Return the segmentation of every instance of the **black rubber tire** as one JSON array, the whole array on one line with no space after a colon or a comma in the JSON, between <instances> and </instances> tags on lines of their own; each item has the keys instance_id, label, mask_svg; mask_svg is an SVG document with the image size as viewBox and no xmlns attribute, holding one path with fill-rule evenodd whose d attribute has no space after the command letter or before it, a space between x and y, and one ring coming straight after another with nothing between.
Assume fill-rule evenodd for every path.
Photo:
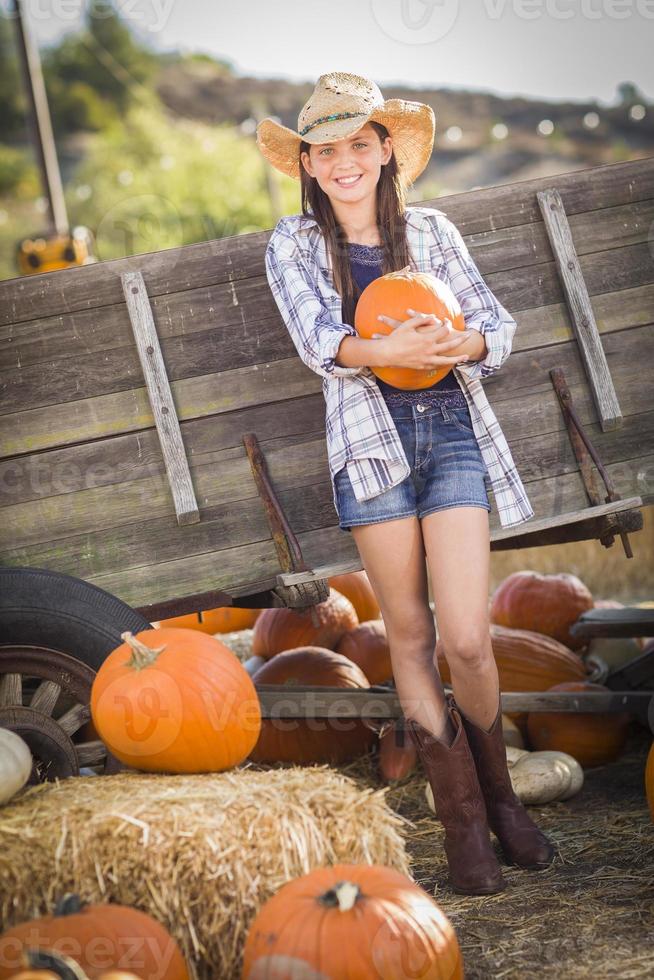
<instances>
[{"instance_id":1,"label":"black rubber tire","mask_svg":"<svg viewBox=\"0 0 654 980\"><path fill-rule=\"evenodd\" d=\"M0 567L0 646L17 645L32 645L48 647L71 655L97 670L110 652L122 643L120 634L127 629L134 634L152 628L148 620L113 595L81 579L49 570L29 567Z\"/></svg>"}]
</instances>

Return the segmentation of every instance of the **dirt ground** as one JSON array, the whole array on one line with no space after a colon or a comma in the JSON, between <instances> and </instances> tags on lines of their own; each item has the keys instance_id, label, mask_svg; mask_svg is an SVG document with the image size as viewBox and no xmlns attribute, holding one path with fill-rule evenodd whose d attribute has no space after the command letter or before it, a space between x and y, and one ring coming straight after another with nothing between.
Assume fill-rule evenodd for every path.
<instances>
[{"instance_id":1,"label":"dirt ground","mask_svg":"<svg viewBox=\"0 0 654 980\"><path fill-rule=\"evenodd\" d=\"M509 886L502 892L489 896L459 896L449 889L446 857L442 846L443 828L428 808L424 796L425 780L420 770L392 788L387 797L388 804L415 824L407 833L407 849L412 858L414 879L440 904L454 926L463 953L466 980L531 980L535 978L563 980L631 980L654 977L654 831L645 796L644 769L652 735L641 725L633 721L624 755L614 763L586 770L583 790L566 802L528 807L531 817L555 843L558 853L552 865L544 871L529 871L505 865L498 841L491 836ZM344 768L349 775L371 785L379 786L372 756Z\"/></svg>"}]
</instances>

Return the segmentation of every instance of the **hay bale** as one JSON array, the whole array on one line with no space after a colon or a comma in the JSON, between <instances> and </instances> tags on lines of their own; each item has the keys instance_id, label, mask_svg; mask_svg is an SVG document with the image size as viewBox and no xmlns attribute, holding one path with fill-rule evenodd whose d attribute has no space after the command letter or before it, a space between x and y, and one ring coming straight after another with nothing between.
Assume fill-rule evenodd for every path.
<instances>
[{"instance_id":1,"label":"hay bale","mask_svg":"<svg viewBox=\"0 0 654 980\"><path fill-rule=\"evenodd\" d=\"M329 766L258 768L246 765L220 774L166 775L129 772L94 778L74 777L32 787L0 810L0 929L51 911L59 895L73 891L89 902L113 901L133 906L154 916L176 938L196 980L239 975L242 950L250 923L264 902L286 882L321 865L342 863L379 863L409 874L409 864L400 827L408 822L386 804L387 789L360 788L353 780Z\"/></svg>"},{"instance_id":2,"label":"hay bale","mask_svg":"<svg viewBox=\"0 0 654 980\"><path fill-rule=\"evenodd\" d=\"M218 633L214 634L215 638L219 640L231 649L242 663L249 659L252 655L253 639L254 629L250 629L238 630L225 633Z\"/></svg>"}]
</instances>

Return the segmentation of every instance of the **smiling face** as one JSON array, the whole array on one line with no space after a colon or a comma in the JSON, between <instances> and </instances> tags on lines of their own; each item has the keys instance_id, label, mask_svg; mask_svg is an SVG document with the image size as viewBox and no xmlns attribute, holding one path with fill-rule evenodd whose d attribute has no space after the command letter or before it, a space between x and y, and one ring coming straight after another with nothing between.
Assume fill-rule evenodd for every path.
<instances>
[{"instance_id":1,"label":"smiling face","mask_svg":"<svg viewBox=\"0 0 654 980\"><path fill-rule=\"evenodd\" d=\"M367 123L354 134L332 143L311 144L310 153L302 152L301 157L302 163L309 175L315 178L323 191L332 200L350 204L360 201L374 193L379 179L382 165L388 162L392 153L392 140L389 136L383 143L371 123Z\"/></svg>"}]
</instances>

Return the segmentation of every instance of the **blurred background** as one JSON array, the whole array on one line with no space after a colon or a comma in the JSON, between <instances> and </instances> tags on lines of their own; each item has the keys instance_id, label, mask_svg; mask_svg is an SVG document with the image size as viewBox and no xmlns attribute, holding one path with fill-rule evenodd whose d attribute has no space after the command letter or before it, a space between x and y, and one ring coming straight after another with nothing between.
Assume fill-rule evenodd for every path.
<instances>
[{"instance_id":1,"label":"blurred background","mask_svg":"<svg viewBox=\"0 0 654 980\"><path fill-rule=\"evenodd\" d=\"M46 239L52 211L30 110L31 100L22 55L21 20L26 44L33 47L31 70L38 100L40 66L52 130L50 169L58 163L65 224L89 229L95 258L102 260L270 228L281 214L300 211L299 185L268 166L255 145L256 120L270 114L292 128L320 73L343 69L373 77L387 97L402 97L430 103L436 113L437 131L432 161L410 192L413 202L467 190L648 156L654 151L654 4L627 0L491 0L465 5L454 0L331 0L244 0L239 4L198 0L37 0L0 0L0 279L19 275L16 250L22 240ZM48 270L34 258L24 273Z\"/></svg>"}]
</instances>

